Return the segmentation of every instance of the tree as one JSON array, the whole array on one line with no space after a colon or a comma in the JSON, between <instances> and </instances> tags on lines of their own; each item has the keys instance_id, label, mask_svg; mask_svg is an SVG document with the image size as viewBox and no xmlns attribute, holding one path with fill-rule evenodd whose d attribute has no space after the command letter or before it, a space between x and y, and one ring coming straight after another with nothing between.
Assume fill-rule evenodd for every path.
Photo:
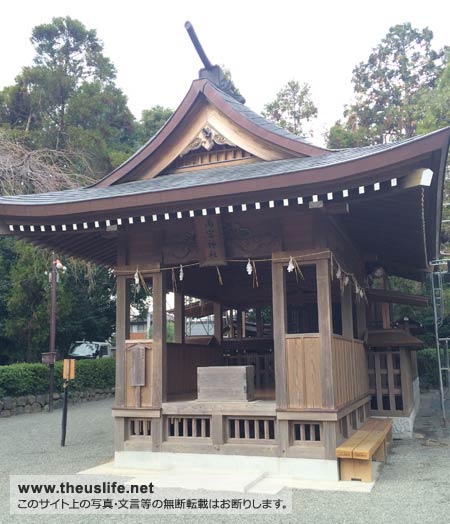
<instances>
[{"instance_id":1,"label":"tree","mask_svg":"<svg viewBox=\"0 0 450 524\"><path fill-rule=\"evenodd\" d=\"M311 98L310 87L307 83L300 85L298 81L291 80L278 93L275 100L265 105L263 113L264 116L293 133L299 135L304 134L304 122L308 122L317 116L318 111Z\"/></svg>"},{"instance_id":2,"label":"tree","mask_svg":"<svg viewBox=\"0 0 450 524\"><path fill-rule=\"evenodd\" d=\"M444 50L436 51L432 49L433 32L426 28L420 30L412 28L411 23L403 23L392 27L380 43L372 52L366 62L361 62L353 71L352 81L357 101L345 110L347 121L344 127L347 132L359 130L359 139L366 143L382 143L413 136L416 132L417 122L422 118L422 108L420 102L420 93L425 89L432 89L442 69ZM335 134L335 130L329 134Z\"/></svg>"},{"instance_id":3,"label":"tree","mask_svg":"<svg viewBox=\"0 0 450 524\"><path fill-rule=\"evenodd\" d=\"M56 132L54 148L58 149L64 147L65 140L66 116L67 105L71 97L79 86L85 82L98 80L105 83L112 82L115 77L115 69L111 62L103 54L103 46L97 37L95 30L89 30L80 22L69 17L63 18L53 18L51 23L37 26L33 29L31 41L35 48L36 54L34 61L35 67L25 68L22 74L33 90L37 91L39 97L40 109L46 113L51 124L55 127Z\"/></svg>"},{"instance_id":4,"label":"tree","mask_svg":"<svg viewBox=\"0 0 450 524\"><path fill-rule=\"evenodd\" d=\"M417 133L424 133L448 126L450 126L450 52L448 52L446 58L446 65L436 82L434 89L423 88L419 94L419 102L423 109L421 117L417 124Z\"/></svg>"},{"instance_id":5,"label":"tree","mask_svg":"<svg viewBox=\"0 0 450 524\"><path fill-rule=\"evenodd\" d=\"M83 83L72 96L68 103L66 117L67 145L70 149L82 151L89 158L93 169L101 175L108 172L124 161L134 152L137 138L137 132L135 120L127 105L127 98L120 89L111 84L104 85L98 81Z\"/></svg>"},{"instance_id":6,"label":"tree","mask_svg":"<svg viewBox=\"0 0 450 524\"><path fill-rule=\"evenodd\" d=\"M134 150L136 143L136 122L128 108L126 96L114 85L115 69L111 62L103 54L103 47L94 30L89 30L79 21L67 17L53 19L51 23L38 26L33 29L31 40L36 52L33 65L22 69L14 85L4 88L0 93L0 124L10 135L21 139L31 149L54 149L58 150L77 149L84 153L97 177L102 176L126 159Z\"/></svg>"},{"instance_id":7,"label":"tree","mask_svg":"<svg viewBox=\"0 0 450 524\"><path fill-rule=\"evenodd\" d=\"M139 132L140 142L144 143L154 136L173 114L173 110L160 105L156 105L149 109L142 111L141 119L139 125Z\"/></svg>"},{"instance_id":8,"label":"tree","mask_svg":"<svg viewBox=\"0 0 450 524\"><path fill-rule=\"evenodd\" d=\"M9 354L9 360L30 361L39 360L42 352L48 351L50 307L50 284L46 274L52 267L52 258L50 253L20 241L12 242L8 239L1 239L0 244L0 268L8 270L0 282L10 282L6 290L0 284L0 310L3 314L0 335L1 346L0 351L0 358L6 358L4 348ZM59 280L57 292L56 343L60 354L64 354L68 349L71 342L81 339L96 340L103 340L110 336L114 328L115 318L114 277L104 268L69 259L64 261L68 268L67 273L63 274Z\"/></svg>"},{"instance_id":9,"label":"tree","mask_svg":"<svg viewBox=\"0 0 450 524\"><path fill-rule=\"evenodd\" d=\"M357 127L352 129L352 126L348 123L343 123L339 120L331 127L326 136L327 142L327 146L332 149L340 149L364 146L369 144L369 141L362 128Z\"/></svg>"}]
</instances>

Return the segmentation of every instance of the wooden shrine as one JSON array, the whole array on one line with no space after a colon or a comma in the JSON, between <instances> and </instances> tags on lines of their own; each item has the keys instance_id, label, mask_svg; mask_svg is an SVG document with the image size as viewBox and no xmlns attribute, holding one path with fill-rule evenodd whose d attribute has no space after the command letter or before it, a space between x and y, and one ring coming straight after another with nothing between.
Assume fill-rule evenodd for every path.
<instances>
[{"instance_id":1,"label":"wooden shrine","mask_svg":"<svg viewBox=\"0 0 450 524\"><path fill-rule=\"evenodd\" d=\"M377 271L421 281L430 271L429 262L438 257L444 171L450 136L450 128L395 143L337 151L317 147L263 119L235 97L221 77L205 67L170 120L147 144L117 169L91 187L54 193L0 198L0 232L64 254L112 267L117 279L117 333L115 419L117 456L167 456L178 453L292 459L295 465L308 458L336 465L336 448L361 427L371 415L393 417L403 421L399 432L406 432L418 402L415 353L421 343L405 329L393 327L389 306L394 303L421 305L423 299L369 284ZM231 399L226 378L213 394L198 393L199 369L227 367L251 368L253 395ZM151 290L153 306L152 338L138 340L130 338L130 300L136 274ZM185 297L199 299L207 314L214 315L214 336L192 337L185 334L185 318L193 308ZM167 341L167 293L173 293L175 341ZM229 375L237 392L249 378L246 371ZM249 332L250 319L256 328ZM216 397L221 388L225 398Z\"/></svg>"}]
</instances>

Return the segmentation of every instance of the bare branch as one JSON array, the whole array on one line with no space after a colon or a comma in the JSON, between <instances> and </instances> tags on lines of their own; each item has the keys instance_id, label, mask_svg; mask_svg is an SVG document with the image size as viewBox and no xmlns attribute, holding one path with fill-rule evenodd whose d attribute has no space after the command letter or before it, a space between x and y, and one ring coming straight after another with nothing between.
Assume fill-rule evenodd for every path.
<instances>
[{"instance_id":1,"label":"bare branch","mask_svg":"<svg viewBox=\"0 0 450 524\"><path fill-rule=\"evenodd\" d=\"M93 174L86 159L78 152L66 151L57 151L48 149L30 150L20 143L12 140L5 133L0 133L0 194L7 195L37 193L56 191L79 187L94 182Z\"/></svg>"}]
</instances>

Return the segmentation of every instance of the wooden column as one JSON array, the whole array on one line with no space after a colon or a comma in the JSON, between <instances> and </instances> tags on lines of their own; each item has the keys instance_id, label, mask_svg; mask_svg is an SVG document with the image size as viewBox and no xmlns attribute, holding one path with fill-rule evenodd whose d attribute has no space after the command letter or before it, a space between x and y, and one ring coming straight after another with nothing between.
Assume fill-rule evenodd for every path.
<instances>
[{"instance_id":1,"label":"wooden column","mask_svg":"<svg viewBox=\"0 0 450 524\"><path fill-rule=\"evenodd\" d=\"M174 321L175 325L174 336L174 342L176 343L183 344L185 340L185 313L184 294L175 291L174 296Z\"/></svg>"},{"instance_id":2,"label":"wooden column","mask_svg":"<svg viewBox=\"0 0 450 524\"><path fill-rule=\"evenodd\" d=\"M344 286L344 290L341 294L341 306L342 328L342 334L344 338L351 339L353 338L353 321L352 300L352 296L351 287L350 283L346 286Z\"/></svg>"},{"instance_id":3,"label":"wooden column","mask_svg":"<svg viewBox=\"0 0 450 524\"><path fill-rule=\"evenodd\" d=\"M126 318L129 317L129 305L127 299L127 282L125 276L116 276L116 339L115 370L115 407L125 407L126 397L126 346L125 342L127 334L127 323ZM115 418L115 450L119 451L123 450L126 437L126 421L122 418ZM118 239L117 258L117 265L123 265L127 263L127 238L123 235L119 235Z\"/></svg>"},{"instance_id":4,"label":"wooden column","mask_svg":"<svg viewBox=\"0 0 450 524\"><path fill-rule=\"evenodd\" d=\"M357 335L360 340L364 340L367 328L367 314L366 303L364 299L360 299L356 304L357 326Z\"/></svg>"},{"instance_id":5,"label":"wooden column","mask_svg":"<svg viewBox=\"0 0 450 524\"><path fill-rule=\"evenodd\" d=\"M322 408L334 408L335 404L333 375L332 338L333 329L332 324L331 280L330 267L330 261L327 259L321 259L316 262L319 327L320 339L320 361L322 389Z\"/></svg>"},{"instance_id":6,"label":"wooden column","mask_svg":"<svg viewBox=\"0 0 450 524\"><path fill-rule=\"evenodd\" d=\"M414 401L413 396L413 392L411 358L410 350L400 349L400 356L401 378L401 384L403 404L403 411L405 415L409 415L413 407Z\"/></svg>"},{"instance_id":7,"label":"wooden column","mask_svg":"<svg viewBox=\"0 0 450 524\"><path fill-rule=\"evenodd\" d=\"M272 263L272 294L274 353L275 375L275 386L276 406L283 409L288 407L287 385L286 362L286 347L285 343L286 327L286 288L284 270L283 265L278 263Z\"/></svg>"},{"instance_id":8,"label":"wooden column","mask_svg":"<svg viewBox=\"0 0 450 524\"><path fill-rule=\"evenodd\" d=\"M262 314L262 308L257 307L259 308L256 308L256 336L261 339L264 335L264 330Z\"/></svg>"},{"instance_id":9,"label":"wooden column","mask_svg":"<svg viewBox=\"0 0 450 524\"><path fill-rule=\"evenodd\" d=\"M167 354L166 331L166 288L164 274L160 272L152 275L153 303L153 334L152 351L153 355L152 368L152 404L154 408L160 408L163 402L167 401ZM160 451L163 438L163 418L162 417L152 419L152 451Z\"/></svg>"},{"instance_id":10,"label":"wooden column","mask_svg":"<svg viewBox=\"0 0 450 524\"><path fill-rule=\"evenodd\" d=\"M115 373L116 377L115 382L115 407L125 407L125 361L126 317L126 276L117 276L116 281L116 356L115 354L116 366Z\"/></svg>"},{"instance_id":11,"label":"wooden column","mask_svg":"<svg viewBox=\"0 0 450 524\"><path fill-rule=\"evenodd\" d=\"M243 313L241 308L236 309L236 328L237 334L236 338L238 339L242 339L243 329Z\"/></svg>"},{"instance_id":12,"label":"wooden column","mask_svg":"<svg viewBox=\"0 0 450 524\"><path fill-rule=\"evenodd\" d=\"M125 305L125 339L130 339L130 334L131 328L130 329L131 320L131 280L127 278L125 286L126 284L125 298L126 296Z\"/></svg>"},{"instance_id":13,"label":"wooden column","mask_svg":"<svg viewBox=\"0 0 450 524\"><path fill-rule=\"evenodd\" d=\"M216 302L215 301L213 305L214 323L214 336L217 342L217 343L221 344L222 342L222 307L220 303Z\"/></svg>"},{"instance_id":14,"label":"wooden column","mask_svg":"<svg viewBox=\"0 0 450 524\"><path fill-rule=\"evenodd\" d=\"M152 278L153 298L153 337L152 350L153 356L152 379L152 403L155 408L161 407L161 404L167 400L167 358L166 332L166 289L164 276L162 272L154 274Z\"/></svg>"},{"instance_id":15,"label":"wooden column","mask_svg":"<svg viewBox=\"0 0 450 524\"><path fill-rule=\"evenodd\" d=\"M337 435L337 426L338 422L327 421L323 421L322 423L323 439L325 451L325 459L334 460L336 459Z\"/></svg>"}]
</instances>

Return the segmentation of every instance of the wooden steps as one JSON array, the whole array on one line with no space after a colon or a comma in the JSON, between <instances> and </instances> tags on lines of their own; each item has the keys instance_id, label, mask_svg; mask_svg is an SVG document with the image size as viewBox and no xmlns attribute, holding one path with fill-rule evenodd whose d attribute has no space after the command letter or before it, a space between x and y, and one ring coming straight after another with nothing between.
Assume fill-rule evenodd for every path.
<instances>
[{"instance_id":1,"label":"wooden steps","mask_svg":"<svg viewBox=\"0 0 450 524\"><path fill-rule=\"evenodd\" d=\"M390 441L392 437L392 421L389 419L381 419L371 418L356 432L336 449L336 457L340 459L340 474L341 480L359 480L365 482L372 482L372 459L379 461L385 461L386 453L386 442Z\"/></svg>"}]
</instances>

